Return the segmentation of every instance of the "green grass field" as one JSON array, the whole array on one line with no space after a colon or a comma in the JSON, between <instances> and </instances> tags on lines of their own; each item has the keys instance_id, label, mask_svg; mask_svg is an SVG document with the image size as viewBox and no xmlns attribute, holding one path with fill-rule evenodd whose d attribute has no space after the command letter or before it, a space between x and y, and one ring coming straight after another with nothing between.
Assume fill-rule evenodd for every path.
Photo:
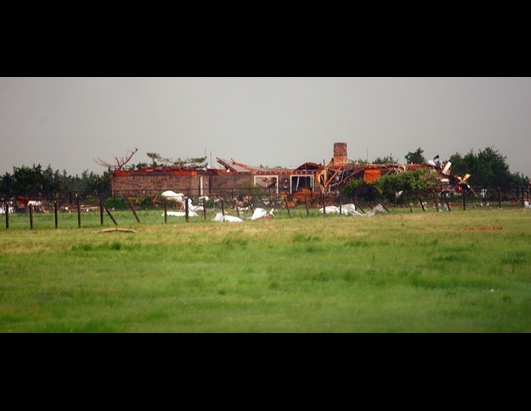
<instances>
[{"instance_id":1,"label":"green grass field","mask_svg":"<svg viewBox=\"0 0 531 411\"><path fill-rule=\"evenodd\" d=\"M391 209L391 213L366 217L323 215L314 210L307 217L306 210L276 211L274 219L229 223L211 222L215 214L190 218L168 216L166 224L161 211L138 210L139 224L131 211L113 212L117 226L106 215L102 226L98 212L82 213L80 229L76 213L59 215L59 229L55 229L54 214L34 214L34 228L30 229L28 214L10 214L10 227L6 229L3 216L0 220L0 333L411 333L527 333L531 331L531 211L515 207L482 209L478 208L437 213L432 207L425 212L418 208ZM117 227L135 231L103 231Z\"/></svg>"}]
</instances>

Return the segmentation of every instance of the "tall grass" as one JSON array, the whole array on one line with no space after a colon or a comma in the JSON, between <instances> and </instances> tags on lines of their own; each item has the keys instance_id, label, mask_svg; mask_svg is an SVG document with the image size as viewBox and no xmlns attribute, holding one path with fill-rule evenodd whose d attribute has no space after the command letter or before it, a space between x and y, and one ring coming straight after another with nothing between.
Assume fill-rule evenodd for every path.
<instances>
[{"instance_id":1,"label":"tall grass","mask_svg":"<svg viewBox=\"0 0 531 411\"><path fill-rule=\"evenodd\" d=\"M531 228L531 210L497 208L447 212L395 209L389 214L364 217L323 215L314 210L307 216L305 210L276 211L274 219L231 223L212 222L213 212L205 219L201 215L186 222L183 217L169 217L166 224L160 211L138 211L139 224L131 212L114 212L118 227L107 216L101 226L99 213L82 214L82 228L77 228L77 214L60 215L59 228L54 228L54 215L34 215L34 230L29 229L28 215L11 215L9 229L0 228L0 332L75 332L79 333L184 332L199 333L226 332L349 333L353 332L526 333L531 331L531 278L529 273ZM130 229L135 231L103 231L113 227Z\"/></svg>"}]
</instances>

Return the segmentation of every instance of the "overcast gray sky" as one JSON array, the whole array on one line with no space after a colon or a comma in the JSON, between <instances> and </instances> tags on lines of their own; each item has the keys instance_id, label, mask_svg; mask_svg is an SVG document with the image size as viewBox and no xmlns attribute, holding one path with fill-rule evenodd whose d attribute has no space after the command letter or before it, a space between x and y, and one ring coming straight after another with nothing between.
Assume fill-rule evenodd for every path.
<instances>
[{"instance_id":1,"label":"overcast gray sky","mask_svg":"<svg viewBox=\"0 0 531 411\"><path fill-rule=\"evenodd\" d=\"M87 170L102 174L106 169L94 161L99 159L112 163L115 157L124 157L137 146L132 163L151 162L146 153L153 152L172 159L205 156L218 168L217 157L252 165L296 167L306 162L320 162L332 159L334 142L346 142L350 159L373 159L390 155L404 163L405 155L421 147L427 160L439 154L443 161L458 152L463 155L492 147L505 157L511 170L531 177L531 78L441 77L130 77L123 78L104 77L2 77L0 81L0 175L13 172L13 167L40 165L75 175Z\"/></svg>"}]
</instances>

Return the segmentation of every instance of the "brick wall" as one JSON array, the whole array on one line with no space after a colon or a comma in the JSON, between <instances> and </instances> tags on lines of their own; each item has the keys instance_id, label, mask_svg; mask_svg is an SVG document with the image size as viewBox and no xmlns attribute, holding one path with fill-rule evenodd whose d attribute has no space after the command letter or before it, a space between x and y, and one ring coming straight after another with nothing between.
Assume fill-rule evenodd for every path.
<instances>
[{"instance_id":1,"label":"brick wall","mask_svg":"<svg viewBox=\"0 0 531 411\"><path fill-rule=\"evenodd\" d=\"M162 173L153 173L139 174L141 173L124 176L113 176L112 185L112 190L115 195L154 195L159 192L169 190L179 192L183 192L188 195L197 195L199 190L200 176L196 175L173 175Z\"/></svg>"},{"instance_id":2,"label":"brick wall","mask_svg":"<svg viewBox=\"0 0 531 411\"><path fill-rule=\"evenodd\" d=\"M231 193L237 194L239 185L244 182L253 178L250 173L221 173L217 175L211 175L207 174L201 175L174 175L167 173L159 172L161 173L132 173L128 175L117 175L113 176L112 185L113 196L135 196L146 195L153 196L160 192L170 190L177 192L181 192L188 196L213 195L232 195Z\"/></svg>"}]
</instances>

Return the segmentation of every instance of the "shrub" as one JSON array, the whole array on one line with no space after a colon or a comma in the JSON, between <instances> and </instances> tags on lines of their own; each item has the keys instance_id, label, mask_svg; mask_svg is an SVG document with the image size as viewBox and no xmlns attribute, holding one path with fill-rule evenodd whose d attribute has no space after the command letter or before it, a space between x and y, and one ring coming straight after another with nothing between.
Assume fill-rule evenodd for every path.
<instances>
[{"instance_id":1,"label":"shrub","mask_svg":"<svg viewBox=\"0 0 531 411\"><path fill-rule=\"evenodd\" d=\"M120 210L124 210L128 208L128 205L125 198L108 198L105 202L104 206L108 209Z\"/></svg>"},{"instance_id":2,"label":"shrub","mask_svg":"<svg viewBox=\"0 0 531 411\"><path fill-rule=\"evenodd\" d=\"M238 191L238 195L243 197L248 196L259 199L266 197L266 193L264 189L259 186L255 186L253 180L251 179L245 181L240 184Z\"/></svg>"}]
</instances>

